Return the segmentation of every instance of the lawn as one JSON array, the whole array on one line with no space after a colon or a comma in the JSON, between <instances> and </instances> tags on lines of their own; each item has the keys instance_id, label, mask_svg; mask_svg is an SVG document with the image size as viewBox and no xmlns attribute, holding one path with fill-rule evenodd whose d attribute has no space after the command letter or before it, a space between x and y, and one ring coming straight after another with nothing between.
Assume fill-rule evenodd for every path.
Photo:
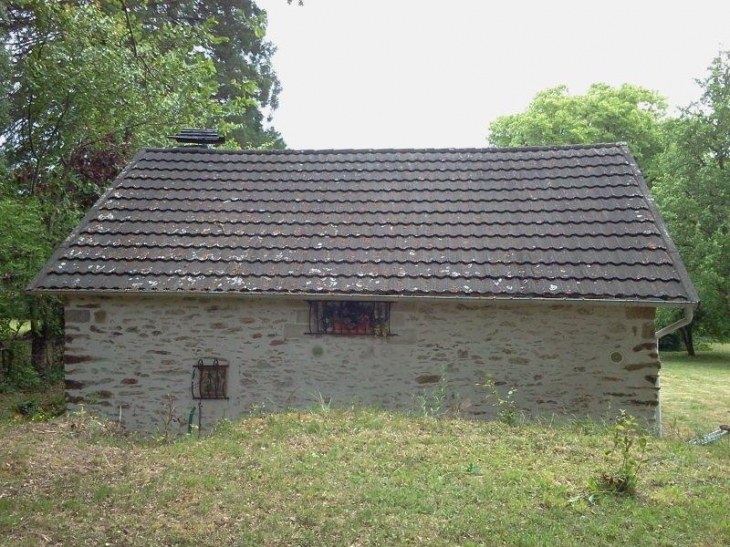
<instances>
[{"instance_id":1,"label":"lawn","mask_svg":"<svg viewBox=\"0 0 730 547\"><path fill-rule=\"evenodd\" d=\"M718 424L730 424L730 344L714 344L710 351L700 351L696 357L689 358L684 352L674 352L662 353L661 389L663 421L663 428L666 436L678 435L679 437L706 433L717 428Z\"/></svg>"},{"instance_id":2,"label":"lawn","mask_svg":"<svg viewBox=\"0 0 730 547\"><path fill-rule=\"evenodd\" d=\"M612 445L612 427L586 422L512 424L421 417L364 409L337 411L324 409L248 418L223 425L207 439L190 438L171 443L127 438L89 415L74 415L44 423L0 423L0 545L429 545L720 545L730 543L729 503L730 435L709 446L688 446L695 427L706 433L726 417L730 358L727 345L690 362L678 355L664 356L664 416L670 435L650 441L636 496L590 496L589 480L617 470L617 458L604 452Z\"/></svg>"}]
</instances>

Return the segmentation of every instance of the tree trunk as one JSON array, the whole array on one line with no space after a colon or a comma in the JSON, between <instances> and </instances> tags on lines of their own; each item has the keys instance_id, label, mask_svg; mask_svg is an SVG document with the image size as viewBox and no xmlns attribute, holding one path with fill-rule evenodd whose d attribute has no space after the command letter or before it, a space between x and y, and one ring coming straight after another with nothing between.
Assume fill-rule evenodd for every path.
<instances>
[{"instance_id":1,"label":"tree trunk","mask_svg":"<svg viewBox=\"0 0 730 547\"><path fill-rule=\"evenodd\" d=\"M31 358L32 366L41 377L41 378L45 378L47 370L47 364L46 353L47 342L44 330L37 320L31 320Z\"/></svg>"},{"instance_id":2,"label":"tree trunk","mask_svg":"<svg viewBox=\"0 0 730 547\"><path fill-rule=\"evenodd\" d=\"M12 350L4 345L2 341L0 341L0 382L7 376L9 376L12 368L13 354Z\"/></svg>"},{"instance_id":3,"label":"tree trunk","mask_svg":"<svg viewBox=\"0 0 730 547\"><path fill-rule=\"evenodd\" d=\"M57 360L57 356L54 350L62 339L63 327L63 309L61 304L47 298L34 299L30 307L31 311L31 328L30 332L31 338L31 359L33 367L42 378L47 378L52 369L61 365Z\"/></svg>"},{"instance_id":4,"label":"tree trunk","mask_svg":"<svg viewBox=\"0 0 730 547\"><path fill-rule=\"evenodd\" d=\"M696 356L693 339L692 325L691 323L684 327L680 328L680 334L684 343L688 356L692 357Z\"/></svg>"}]
</instances>

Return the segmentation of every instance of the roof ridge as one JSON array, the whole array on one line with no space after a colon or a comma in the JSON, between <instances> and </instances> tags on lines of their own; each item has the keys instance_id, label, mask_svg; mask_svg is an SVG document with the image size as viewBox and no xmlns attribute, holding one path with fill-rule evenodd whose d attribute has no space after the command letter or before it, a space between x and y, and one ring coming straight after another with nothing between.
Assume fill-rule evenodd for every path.
<instances>
[{"instance_id":1,"label":"roof ridge","mask_svg":"<svg viewBox=\"0 0 730 547\"><path fill-rule=\"evenodd\" d=\"M394 153L400 154L407 153L466 153L470 152L491 153L549 151L614 148L619 149L627 143L621 142L605 142L601 143L531 146L500 147L487 146L483 147L418 147L410 148L406 147L400 148L389 147L385 148L326 148L320 149L312 148L262 149L243 149L209 148L192 146L172 147L155 147L143 148L141 152L176 152L218 154L252 154L281 155L310 154Z\"/></svg>"}]
</instances>

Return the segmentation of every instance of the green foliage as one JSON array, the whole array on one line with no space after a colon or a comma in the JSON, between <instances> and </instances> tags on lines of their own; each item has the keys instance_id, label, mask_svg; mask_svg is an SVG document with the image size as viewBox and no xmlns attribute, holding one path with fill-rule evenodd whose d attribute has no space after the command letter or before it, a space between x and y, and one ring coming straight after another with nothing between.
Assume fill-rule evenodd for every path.
<instances>
[{"instance_id":1,"label":"green foliage","mask_svg":"<svg viewBox=\"0 0 730 547\"><path fill-rule=\"evenodd\" d=\"M638 162L650 179L654 176L654 158L661 150L661 125L666 113L667 104L664 98L657 93L637 86L625 84L616 89L605 84L593 84L584 95L570 96L567 87L563 85L539 92L524 113L500 117L490 124L488 140L493 145L503 147L548 145L591 144L606 142L627 142Z\"/></svg>"},{"instance_id":2,"label":"green foliage","mask_svg":"<svg viewBox=\"0 0 730 547\"><path fill-rule=\"evenodd\" d=\"M168 145L166 137L184 126L215 127L226 135L238 131L251 132L245 143L270 144L280 137L264 129L262 110L276 107L279 83L269 61L274 48L264 39L265 15L251 0L221 0L216 2L74 1L19 0L0 6L0 112L0 228L0 338L7 337L10 324L30 319L34 362L44 376L47 368L42 362L52 338L58 338L62 325L61 306L53 300L25 296L21 291L55 248L140 147Z\"/></svg>"},{"instance_id":3,"label":"green foliage","mask_svg":"<svg viewBox=\"0 0 730 547\"><path fill-rule=\"evenodd\" d=\"M23 187L31 193L49 195L61 205L76 203L74 193L83 193L84 176L73 169L75 155L122 146L125 152L117 163L117 168L126 161L129 152L142 146L163 144L165 135L184 125L203 126L217 125L227 108L244 109L246 104L222 105L212 98L218 87L213 63L198 49L213 40L206 25L161 25L151 34L133 14L106 12L97 4L29 1L24 4L33 17L32 40L26 49L12 48L15 90L12 94L11 122L7 130L8 141L4 147Z\"/></svg>"},{"instance_id":4,"label":"green foliage","mask_svg":"<svg viewBox=\"0 0 730 547\"><path fill-rule=\"evenodd\" d=\"M646 461L647 438L642 432L634 418L622 410L612 429L613 446L605 452L606 457L616 456L618 461L613 470L602 473L599 478L592 478L589 482L590 499L594 500L605 494L635 495L641 470Z\"/></svg>"},{"instance_id":5,"label":"green foliage","mask_svg":"<svg viewBox=\"0 0 730 547\"><path fill-rule=\"evenodd\" d=\"M682 340L678 330L661 338L658 342L658 346L660 351L680 351L682 348ZM669 325L668 321L665 325ZM663 326L658 328L662 328Z\"/></svg>"},{"instance_id":6,"label":"green foliage","mask_svg":"<svg viewBox=\"0 0 730 547\"><path fill-rule=\"evenodd\" d=\"M443 389L443 385L439 384L437 387L417 393L414 397L421 416L426 417L437 417L443 414L445 411L444 405L446 397Z\"/></svg>"},{"instance_id":7,"label":"green foliage","mask_svg":"<svg viewBox=\"0 0 730 547\"><path fill-rule=\"evenodd\" d=\"M16 319L30 319L29 299L23 293L24 288L36 274L47 258L50 251L50 246L41 220L42 204L37 198L30 196L0 196L0 289L0 340L8 340L16 337L22 323Z\"/></svg>"},{"instance_id":8,"label":"green foliage","mask_svg":"<svg viewBox=\"0 0 730 547\"><path fill-rule=\"evenodd\" d=\"M14 409L17 414L31 421L36 422L47 421L58 416L62 415L66 412L65 403L62 397L58 397L50 398L44 401L39 396L35 395L22 400L16 404Z\"/></svg>"},{"instance_id":9,"label":"green foliage","mask_svg":"<svg viewBox=\"0 0 730 547\"><path fill-rule=\"evenodd\" d=\"M258 7L254 0L212 0L204 2L185 0L172 3L167 1L132 0L127 2L127 9L141 20L148 31L155 32L165 25L207 24L212 39L200 47L215 68L215 79L218 85L214 98L223 104L232 103L242 98L253 100L252 107L244 110L227 112L224 117L227 123L235 127L228 136L241 147L263 147L284 148L284 141L276 130L267 126L271 112L278 107L278 96L281 90L281 85L272 66L272 57L276 49L266 38L266 12Z\"/></svg>"},{"instance_id":10,"label":"green foliage","mask_svg":"<svg viewBox=\"0 0 730 547\"><path fill-rule=\"evenodd\" d=\"M521 417L520 413L514 398L516 392L516 388L510 387L505 390L503 396L492 378L488 378L482 383L476 385L486 389L486 398L497 411L497 415L501 421L509 425L516 425L519 421Z\"/></svg>"},{"instance_id":11,"label":"green foliage","mask_svg":"<svg viewBox=\"0 0 730 547\"><path fill-rule=\"evenodd\" d=\"M12 340L4 342L8 367L0 377L0 392L27 391L37 390L41 388L43 384L43 380L36 369L32 366L27 343Z\"/></svg>"},{"instance_id":12,"label":"green foliage","mask_svg":"<svg viewBox=\"0 0 730 547\"><path fill-rule=\"evenodd\" d=\"M614 429L588 422L577 431L574 423L525 423L516 428L496 421L424 418L364 408L348 411L283 413L220 422L214 431L198 440L197 435L165 444L125 434L117 425L81 411L38 425L0 410L0 481L5 495L0 501L0 535L7 544L36 545L41 534L56 544L143 543L152 544L349 545L353 544L510 545L590 545L710 545L727 536L729 436L711 446L695 447L686 444L692 433L683 430L681 436L651 440L650 460L643 465L636 496L601 494L601 504L590 503L585 486L597 470L619 468L618 451L607 461L603 448L614 446ZM726 419L730 389L730 346L715 345L713 351L694 360L682 355L666 356L664 411L706 426ZM37 396L24 394L0 395L8 410Z\"/></svg>"},{"instance_id":13,"label":"green foliage","mask_svg":"<svg viewBox=\"0 0 730 547\"><path fill-rule=\"evenodd\" d=\"M678 119L666 119L666 101L655 92L627 84L615 89L604 84L593 84L585 95L570 96L565 85L539 92L525 112L496 119L489 127L489 144L503 147L516 146L554 145L626 141L650 183L659 207L702 301L695 322L699 335L721 340L730 339L730 171L727 166L730 155L730 53L724 51L714 60L705 78L698 81L704 91L700 100L686 109ZM666 311L659 314L658 323L661 327L679 318L674 311ZM684 334L691 341L692 328L686 328Z\"/></svg>"},{"instance_id":14,"label":"green foliage","mask_svg":"<svg viewBox=\"0 0 730 547\"><path fill-rule=\"evenodd\" d=\"M467 474L473 475L477 475L481 474L481 469L479 465L473 462L472 462L468 464L467 465L465 470Z\"/></svg>"},{"instance_id":15,"label":"green foliage","mask_svg":"<svg viewBox=\"0 0 730 547\"><path fill-rule=\"evenodd\" d=\"M440 378L438 382L435 386L424 389L414 394L414 399L421 416L431 418L442 416L447 412L446 404L448 393L448 380L443 369L440 374Z\"/></svg>"},{"instance_id":16,"label":"green foliage","mask_svg":"<svg viewBox=\"0 0 730 547\"><path fill-rule=\"evenodd\" d=\"M659 158L660 173L653 191L664 218L698 292L702 304L697 314L696 325L699 333L723 340L730 339L730 162L730 52L723 52L713 61L706 78L698 81L704 91L700 100L685 110L679 118L668 124L665 151Z\"/></svg>"},{"instance_id":17,"label":"green foliage","mask_svg":"<svg viewBox=\"0 0 730 547\"><path fill-rule=\"evenodd\" d=\"M317 392L317 407L320 412L327 412L331 411L332 407L332 402L331 398L323 396L321 392Z\"/></svg>"},{"instance_id":18,"label":"green foliage","mask_svg":"<svg viewBox=\"0 0 730 547\"><path fill-rule=\"evenodd\" d=\"M33 297L26 294L23 290L38 272L51 251L51 240L43 220L45 205L37 196L7 193L0 195L0 339L10 350L5 356L9 373L5 383L21 389L35 388L39 378L50 379L54 372L52 364L44 357L37 360L35 373L31 374L25 357L27 352L14 351L13 342L23 337L29 324L33 335L46 337L51 341L60 337L62 320L60 305L57 299Z\"/></svg>"},{"instance_id":19,"label":"green foliage","mask_svg":"<svg viewBox=\"0 0 730 547\"><path fill-rule=\"evenodd\" d=\"M24 0L11 4L1 26L8 56L11 86L7 120L1 127L6 139L0 146L13 176L4 181L17 191L44 198L46 228L56 244L109 183L136 150L144 146L167 145L166 137L183 126L216 127L226 134L241 129L260 108L275 107L278 83L270 65L271 45L262 38L265 18L253 2L235 0L207 3L101 2ZM219 49L230 43L236 52L229 51L230 59L224 59ZM220 69L230 62L227 72Z\"/></svg>"},{"instance_id":20,"label":"green foliage","mask_svg":"<svg viewBox=\"0 0 730 547\"><path fill-rule=\"evenodd\" d=\"M0 127L6 126L8 120L10 105L9 99L11 88L10 78L11 72L11 65L9 53L5 48L0 48ZM0 5L0 22L6 18L6 11L4 6ZM3 164L2 158L0 158L0 176L2 176Z\"/></svg>"}]
</instances>

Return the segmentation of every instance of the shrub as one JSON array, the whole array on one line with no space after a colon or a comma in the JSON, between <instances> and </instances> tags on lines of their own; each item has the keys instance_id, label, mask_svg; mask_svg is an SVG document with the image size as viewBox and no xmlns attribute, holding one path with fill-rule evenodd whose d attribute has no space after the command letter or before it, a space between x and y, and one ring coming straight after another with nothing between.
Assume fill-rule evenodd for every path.
<instances>
[{"instance_id":1,"label":"shrub","mask_svg":"<svg viewBox=\"0 0 730 547\"><path fill-rule=\"evenodd\" d=\"M27 344L17 341L6 343L6 348L11 358L8 368L0 381L0 392L21 391L28 391L40 389L44 385L44 381L33 366L31 362Z\"/></svg>"}]
</instances>

